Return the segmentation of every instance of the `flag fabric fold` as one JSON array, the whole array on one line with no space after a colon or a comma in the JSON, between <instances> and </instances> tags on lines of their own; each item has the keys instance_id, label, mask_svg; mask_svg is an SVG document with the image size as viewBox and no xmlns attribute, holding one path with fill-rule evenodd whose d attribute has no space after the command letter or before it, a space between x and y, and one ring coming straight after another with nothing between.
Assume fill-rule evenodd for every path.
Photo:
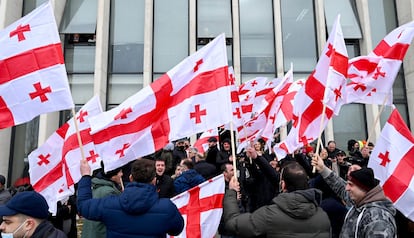
<instances>
[{"instance_id":1,"label":"flag fabric fold","mask_svg":"<svg viewBox=\"0 0 414 238\"><path fill-rule=\"evenodd\" d=\"M188 57L149 86L144 88L112 110L105 112L100 116L89 119L92 130L92 136L98 152L103 158L106 170L112 170L140 157L150 154L160 149L170 141L189 136L216 127L221 126L231 121L231 108L230 91L228 81L228 71L226 50L224 34L221 34L204 47Z\"/></svg>"},{"instance_id":2,"label":"flag fabric fold","mask_svg":"<svg viewBox=\"0 0 414 238\"><path fill-rule=\"evenodd\" d=\"M371 53L366 56L361 56L354 58L349 61L348 74L350 81L346 87L347 103L358 103L386 105L392 105L393 99L392 87L401 65L404 57L414 37L414 21L397 28L390 32L375 48Z\"/></svg>"},{"instance_id":3,"label":"flag fabric fold","mask_svg":"<svg viewBox=\"0 0 414 238\"><path fill-rule=\"evenodd\" d=\"M208 139L212 137L216 138L217 140L218 141L219 141L218 130L216 127L215 129L211 129L204 132L203 132L194 144L193 147L195 147L198 151L200 153L204 153L208 151L209 145Z\"/></svg>"},{"instance_id":4,"label":"flag fabric fold","mask_svg":"<svg viewBox=\"0 0 414 238\"><path fill-rule=\"evenodd\" d=\"M220 175L206 181L199 185L170 199L177 207L183 217L185 224L182 234L174 237L187 238L210 238L215 236L219 225L223 209L222 201L223 201L225 189L225 183L223 175Z\"/></svg>"},{"instance_id":5,"label":"flag fabric fold","mask_svg":"<svg viewBox=\"0 0 414 238\"><path fill-rule=\"evenodd\" d=\"M86 157L92 169L100 168L100 159L95 150L90 134L90 127L87 119L89 116L98 115L102 110L98 96L95 96L90 100L76 113L75 117L69 120L52 134L43 145L39 147L28 155L29 165L29 172L32 185L34 189L45 197L48 203L51 212L56 214L56 202L66 198L70 195L74 193L73 185L80 180L80 161L82 157L74 123L74 118L77 120L78 125L84 150L87 151ZM89 154L92 150L96 156L92 158Z\"/></svg>"},{"instance_id":6,"label":"flag fabric fold","mask_svg":"<svg viewBox=\"0 0 414 238\"><path fill-rule=\"evenodd\" d=\"M40 114L72 108L74 107L69 87L60 40L52 8L50 2L42 5L27 15L0 31L0 70L0 129L9 127L27 122Z\"/></svg>"},{"instance_id":7,"label":"flag fabric fold","mask_svg":"<svg viewBox=\"0 0 414 238\"><path fill-rule=\"evenodd\" d=\"M371 167L374 171L376 178L378 178L386 196L393 202L396 208L408 218L414 221L414 208L413 204L414 198L414 137L407 126L396 108L395 107L383 128L369 159L368 167Z\"/></svg>"},{"instance_id":8,"label":"flag fabric fold","mask_svg":"<svg viewBox=\"0 0 414 238\"><path fill-rule=\"evenodd\" d=\"M304 86L299 90L294 100L293 117L293 122L292 127L286 139L274 147L274 150L278 159L284 158L287 154L292 153L298 148L308 144L318 138L320 134L334 114L338 114L341 106L346 102L345 90L348 62L348 56L338 16L333 26L327 42L314 71L307 79ZM323 112L325 107L325 114Z\"/></svg>"}]
</instances>

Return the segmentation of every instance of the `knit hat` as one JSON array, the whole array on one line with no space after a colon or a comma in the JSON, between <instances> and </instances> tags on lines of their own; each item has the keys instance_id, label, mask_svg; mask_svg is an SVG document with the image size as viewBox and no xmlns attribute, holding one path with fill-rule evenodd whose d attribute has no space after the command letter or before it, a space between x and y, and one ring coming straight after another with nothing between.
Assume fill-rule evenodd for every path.
<instances>
[{"instance_id":1,"label":"knit hat","mask_svg":"<svg viewBox=\"0 0 414 238\"><path fill-rule=\"evenodd\" d=\"M40 194L34 191L23 191L25 192L20 192L13 196L4 206L0 206L0 216L10 216L18 214L23 214L35 218L43 219L47 219L49 215L48 209L49 209L48 205L44 197Z\"/></svg>"},{"instance_id":2,"label":"knit hat","mask_svg":"<svg viewBox=\"0 0 414 238\"><path fill-rule=\"evenodd\" d=\"M369 191L379 184L379 180L375 179L374 177L374 173L372 169L364 167L363 169L353 171L349 174L348 179L350 181L362 189L368 192Z\"/></svg>"},{"instance_id":3,"label":"knit hat","mask_svg":"<svg viewBox=\"0 0 414 238\"><path fill-rule=\"evenodd\" d=\"M214 137L210 137L208 140L208 142L217 142L217 138L213 136Z\"/></svg>"},{"instance_id":4,"label":"knit hat","mask_svg":"<svg viewBox=\"0 0 414 238\"><path fill-rule=\"evenodd\" d=\"M346 153L344 151L340 150L336 152L335 156L342 155L342 156L346 156Z\"/></svg>"},{"instance_id":5,"label":"knit hat","mask_svg":"<svg viewBox=\"0 0 414 238\"><path fill-rule=\"evenodd\" d=\"M104 172L104 165L103 161L101 161L102 175L104 177L108 179L109 179L113 176L117 175L122 168L120 167L110 171Z\"/></svg>"}]
</instances>

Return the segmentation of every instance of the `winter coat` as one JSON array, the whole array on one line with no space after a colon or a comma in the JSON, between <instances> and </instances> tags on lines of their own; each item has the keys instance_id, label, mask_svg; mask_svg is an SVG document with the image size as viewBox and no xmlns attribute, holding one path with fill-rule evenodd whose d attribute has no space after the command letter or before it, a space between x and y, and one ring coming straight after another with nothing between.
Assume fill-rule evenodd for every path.
<instances>
[{"instance_id":1,"label":"winter coat","mask_svg":"<svg viewBox=\"0 0 414 238\"><path fill-rule=\"evenodd\" d=\"M92 180L92 194L93 198L102 198L111 195L118 195L122 192L116 187L115 183L107 179L95 177ZM99 221L95 221L84 219L83 224L82 233L81 238L106 238L106 227L103 223Z\"/></svg>"},{"instance_id":2,"label":"winter coat","mask_svg":"<svg viewBox=\"0 0 414 238\"><path fill-rule=\"evenodd\" d=\"M378 185L370 190L360 203L350 208L347 214L341 232L340 237L356 237L360 238L381 237L389 237L391 238L396 237L397 229L395 219L396 210L391 201L386 198L380 185Z\"/></svg>"},{"instance_id":3,"label":"winter coat","mask_svg":"<svg viewBox=\"0 0 414 238\"><path fill-rule=\"evenodd\" d=\"M175 195L175 191L173 179L168 175L164 174L160 176L158 175L156 175L156 185L158 194L160 198L171 198Z\"/></svg>"},{"instance_id":4,"label":"winter coat","mask_svg":"<svg viewBox=\"0 0 414 238\"><path fill-rule=\"evenodd\" d=\"M185 171L179 176L174 180L174 185L176 193L178 194L188 190L193 187L205 181L205 179L198 173L193 169L188 169L190 170Z\"/></svg>"},{"instance_id":5,"label":"winter coat","mask_svg":"<svg viewBox=\"0 0 414 238\"><path fill-rule=\"evenodd\" d=\"M194 166L194 170L195 170L206 179L208 179L212 178L217 175L215 166L209 163L204 160L199 160L201 161L196 162Z\"/></svg>"},{"instance_id":6,"label":"winter coat","mask_svg":"<svg viewBox=\"0 0 414 238\"><path fill-rule=\"evenodd\" d=\"M158 198L155 186L151 184L132 182L128 184L122 194L98 199L92 199L91 184L91 176L83 176L78 184L78 209L80 214L88 219L101 221L106 225L108 238L116 238L164 237L167 233L171 235L178 235L183 229L184 225L184 221L176 206L168 198Z\"/></svg>"},{"instance_id":7,"label":"winter coat","mask_svg":"<svg viewBox=\"0 0 414 238\"><path fill-rule=\"evenodd\" d=\"M32 238L66 238L67 236L60 230L54 227L49 221L45 220L37 226L34 232L31 237Z\"/></svg>"},{"instance_id":8,"label":"winter coat","mask_svg":"<svg viewBox=\"0 0 414 238\"><path fill-rule=\"evenodd\" d=\"M341 231L340 237L346 238L357 237L395 237L397 230L394 217L396 211L391 202L386 198L380 185L378 185L369 191L363 199L358 204L354 204L350 197L348 192L345 190L346 182L330 170L325 168L321 173L322 176L326 182L331 188L348 206L352 206L347 214Z\"/></svg>"},{"instance_id":9,"label":"winter coat","mask_svg":"<svg viewBox=\"0 0 414 238\"><path fill-rule=\"evenodd\" d=\"M236 198L236 192L233 190L226 191L223 203L223 215L226 222L225 226L226 230L231 232L240 237L251 237L263 235L269 238L276 237L330 237L330 225L328 216L319 206L322 195L320 191L316 189L309 189L305 190L299 190L287 193L282 193L273 199L273 204L262 207L252 213L246 213L240 214Z\"/></svg>"}]
</instances>

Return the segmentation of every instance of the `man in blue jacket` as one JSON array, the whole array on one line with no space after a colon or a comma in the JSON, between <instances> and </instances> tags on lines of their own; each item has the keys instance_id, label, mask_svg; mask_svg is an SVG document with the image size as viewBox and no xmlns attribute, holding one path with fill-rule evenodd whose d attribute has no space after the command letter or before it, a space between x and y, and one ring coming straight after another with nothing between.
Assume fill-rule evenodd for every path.
<instances>
[{"instance_id":1,"label":"man in blue jacket","mask_svg":"<svg viewBox=\"0 0 414 238\"><path fill-rule=\"evenodd\" d=\"M82 159L80 168L82 177L78 184L78 211L84 217L91 220L101 221L106 225L108 238L115 237L119 238L126 237L165 237L166 234L172 235L176 235L180 234L184 226L184 221L176 206L167 198L158 198L155 185L155 178L156 174L154 161L146 159L139 159L132 163L131 168L130 182L126 187L122 194L117 196L109 196L104 198L96 199L92 199L91 182L91 169L86 160Z\"/></svg>"}]
</instances>

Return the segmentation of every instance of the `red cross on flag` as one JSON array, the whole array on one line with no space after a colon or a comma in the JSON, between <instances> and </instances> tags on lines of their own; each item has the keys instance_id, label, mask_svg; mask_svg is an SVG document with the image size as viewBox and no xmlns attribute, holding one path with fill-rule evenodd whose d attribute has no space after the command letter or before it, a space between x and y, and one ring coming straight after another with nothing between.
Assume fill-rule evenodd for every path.
<instances>
[{"instance_id":1,"label":"red cross on flag","mask_svg":"<svg viewBox=\"0 0 414 238\"><path fill-rule=\"evenodd\" d=\"M352 103L352 102L369 104L390 105L393 103L393 98L392 87L401 65L404 57L414 37L414 21L396 28L385 37L368 56L362 56L354 58L349 61L348 76L351 80L346 87L347 97L347 103Z\"/></svg>"},{"instance_id":2,"label":"red cross on flag","mask_svg":"<svg viewBox=\"0 0 414 238\"><path fill-rule=\"evenodd\" d=\"M78 182L81 177L80 172L80 165L81 153L79 148L79 144L76 133L76 129L72 118L63 125L48 138L43 145L39 147L28 155L29 163L29 172L32 186L35 190L43 195L46 199L52 212L56 209L56 202L65 198L64 196L73 194L73 188L74 183ZM80 109L74 118L78 121L78 128L80 133L84 149L87 159L91 152L96 154L90 134L90 127L87 119L89 116L98 115L102 110L99 99L96 95ZM89 163L92 169L100 168L100 158L96 155Z\"/></svg>"},{"instance_id":3,"label":"red cross on flag","mask_svg":"<svg viewBox=\"0 0 414 238\"><path fill-rule=\"evenodd\" d=\"M67 109L74 107L69 87L60 40L52 8L49 1L37 8L29 14L0 31L0 129L5 128L24 123L43 113Z\"/></svg>"},{"instance_id":4,"label":"red cross on flag","mask_svg":"<svg viewBox=\"0 0 414 238\"><path fill-rule=\"evenodd\" d=\"M187 238L209 238L214 237L219 226L223 208L222 202L225 190L225 183L223 175L219 175L199 185L172 198L171 201L176 205L184 219L185 226L182 233L174 237Z\"/></svg>"},{"instance_id":5,"label":"red cross on flag","mask_svg":"<svg viewBox=\"0 0 414 238\"><path fill-rule=\"evenodd\" d=\"M396 108L392 112L387 122L383 128L369 159L368 167L371 167L374 171L375 177L378 178L386 196L394 203L395 207L407 217L413 221L414 221L414 205L413 207L414 196L414 138L401 116Z\"/></svg>"},{"instance_id":6,"label":"red cross on flag","mask_svg":"<svg viewBox=\"0 0 414 238\"><path fill-rule=\"evenodd\" d=\"M237 130L235 129L243 125L244 119L243 115L242 108L239 98L239 88L235 83L236 80L234 70L232 66L228 67L230 86L231 99L232 107L232 113L233 117L232 120L233 126L233 130ZM230 124L227 124L223 127L227 130L231 130Z\"/></svg>"},{"instance_id":7,"label":"red cross on flag","mask_svg":"<svg viewBox=\"0 0 414 238\"><path fill-rule=\"evenodd\" d=\"M286 139L274 147L274 151L279 159L284 158L288 153L292 153L298 148L309 143L318 138L321 132L321 128L324 129L334 114L338 114L341 106L345 103L345 87L348 63L348 57L344 40L338 16L333 26L325 47L322 53L314 71L307 79L304 86L299 90L294 100L293 117L293 125ZM323 114L324 105L326 110Z\"/></svg>"},{"instance_id":8,"label":"red cross on flag","mask_svg":"<svg viewBox=\"0 0 414 238\"><path fill-rule=\"evenodd\" d=\"M204 153L208 150L209 146L208 138L215 137L217 140L218 142L219 138L218 134L218 130L216 127L215 129L211 129L206 131L202 133L198 139L194 144L193 146L197 149L199 153Z\"/></svg>"},{"instance_id":9,"label":"red cross on flag","mask_svg":"<svg viewBox=\"0 0 414 238\"><path fill-rule=\"evenodd\" d=\"M229 123L232 119L226 48L224 34L221 34L207 45L185 59L154 82L126 100L117 107L98 116L90 119L92 134L98 153L102 156L107 170L112 170L140 157L150 154L162 148L170 141L189 136ZM131 109L121 117L117 116L127 109Z\"/></svg>"}]
</instances>

